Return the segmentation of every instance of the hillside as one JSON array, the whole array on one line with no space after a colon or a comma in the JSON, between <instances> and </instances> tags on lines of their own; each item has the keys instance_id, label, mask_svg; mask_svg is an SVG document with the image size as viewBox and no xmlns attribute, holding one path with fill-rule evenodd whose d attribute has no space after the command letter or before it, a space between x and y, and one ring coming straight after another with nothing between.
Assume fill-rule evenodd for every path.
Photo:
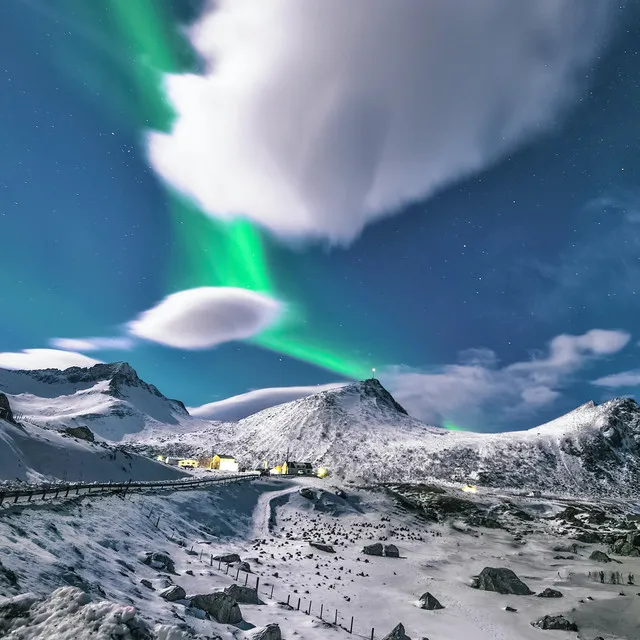
<instances>
[{"instance_id":1,"label":"hillside","mask_svg":"<svg viewBox=\"0 0 640 640\"><path fill-rule=\"evenodd\" d=\"M486 486L597 495L628 495L640 481L640 407L631 399L616 399L598 406L588 403L549 423L527 431L487 434L454 432L426 425L410 417L377 380L366 380L335 390L330 390L262 411L236 423L220 423L197 432L176 434L163 430L141 441L134 437L144 449L184 454L210 450L212 446L231 452L248 465L260 465L266 460L273 464L284 459L288 451L291 459L312 461L315 465L327 467L341 477L387 482L392 481L413 482L434 479L458 483L473 482Z\"/></svg>"},{"instance_id":2,"label":"hillside","mask_svg":"<svg viewBox=\"0 0 640 640\"><path fill-rule=\"evenodd\" d=\"M125 435L159 427L175 430L202 428L205 424L190 416L182 402L166 398L156 387L141 380L131 366L126 363L120 362L111 364L99 364L89 368L72 367L63 371L55 369L27 371L0 370L0 392L6 393L14 412L22 417L22 421L49 428L60 429L71 426L88 426L97 436L113 441L120 441Z\"/></svg>"}]
</instances>

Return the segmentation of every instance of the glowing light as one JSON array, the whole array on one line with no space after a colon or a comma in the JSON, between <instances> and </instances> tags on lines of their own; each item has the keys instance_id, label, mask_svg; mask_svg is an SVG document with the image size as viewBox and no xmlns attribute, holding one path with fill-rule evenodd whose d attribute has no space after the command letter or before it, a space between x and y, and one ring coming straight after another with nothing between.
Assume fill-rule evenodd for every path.
<instances>
[{"instance_id":1,"label":"glowing light","mask_svg":"<svg viewBox=\"0 0 640 640\"><path fill-rule=\"evenodd\" d=\"M477 487L474 485L465 485L461 488L463 492L472 493L474 494L477 493Z\"/></svg>"}]
</instances>

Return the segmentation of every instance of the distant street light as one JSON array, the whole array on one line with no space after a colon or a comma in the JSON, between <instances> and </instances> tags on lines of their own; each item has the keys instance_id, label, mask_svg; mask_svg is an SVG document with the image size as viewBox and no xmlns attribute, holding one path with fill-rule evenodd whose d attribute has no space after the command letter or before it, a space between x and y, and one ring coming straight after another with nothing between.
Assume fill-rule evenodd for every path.
<instances>
[{"instance_id":1,"label":"distant street light","mask_svg":"<svg viewBox=\"0 0 640 640\"><path fill-rule=\"evenodd\" d=\"M372 377L375 379L376 368L372 368Z\"/></svg>"}]
</instances>

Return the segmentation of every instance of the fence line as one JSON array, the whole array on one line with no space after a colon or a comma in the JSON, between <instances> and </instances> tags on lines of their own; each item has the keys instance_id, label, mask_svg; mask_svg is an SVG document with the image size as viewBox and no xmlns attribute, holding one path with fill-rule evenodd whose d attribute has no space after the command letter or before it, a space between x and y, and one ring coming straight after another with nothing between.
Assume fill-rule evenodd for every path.
<instances>
[{"instance_id":1,"label":"fence line","mask_svg":"<svg viewBox=\"0 0 640 640\"><path fill-rule=\"evenodd\" d=\"M255 573L243 571L240 567L232 568L230 563L226 563L221 560L215 560L212 552L207 553L201 548L200 553L194 552L194 544L190 549L186 553L195 557L207 567L229 577L232 581L240 586L249 586L255 589L258 595L262 595L272 600L276 599L279 603L287 606L294 610L300 611L325 623L332 624L353 635L360 635L354 632L355 622L355 617L346 612L346 616L337 608L330 608L316 600L314 609L314 601L311 594L304 596L284 590L275 590L274 582L280 579L272 576L268 578L268 582L261 582L261 577ZM367 626L366 633L361 633L360 637L374 639L376 630ZM240 575L244 573L244 579Z\"/></svg>"},{"instance_id":2,"label":"fence line","mask_svg":"<svg viewBox=\"0 0 640 640\"><path fill-rule=\"evenodd\" d=\"M245 481L251 481L259 477L259 473L245 473L241 474L193 480L153 481L149 482L139 481L96 483L66 483L44 486L34 486L17 489L9 489L3 490L0 486L0 506L11 506L15 504L26 505L32 504L36 501L44 501L60 498L74 498L78 496L90 496L94 497L117 494L124 498L129 492L138 492L153 489L162 489L177 490L190 489L220 483L224 484ZM20 498L26 498L26 500L20 502Z\"/></svg>"}]
</instances>

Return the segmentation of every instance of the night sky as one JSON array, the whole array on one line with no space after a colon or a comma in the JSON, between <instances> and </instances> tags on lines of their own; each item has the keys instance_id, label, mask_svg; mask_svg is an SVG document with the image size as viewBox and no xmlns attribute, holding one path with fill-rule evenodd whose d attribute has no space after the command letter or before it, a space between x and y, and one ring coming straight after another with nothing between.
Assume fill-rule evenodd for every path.
<instances>
[{"instance_id":1,"label":"night sky","mask_svg":"<svg viewBox=\"0 0 640 640\"><path fill-rule=\"evenodd\" d=\"M638 355L640 296L640 28L638 2L611 9L601 47L578 67L579 80L564 106L545 117L545 126L458 176L397 207L338 238L321 230L290 233L267 223L215 220L204 201L177 194L151 160L145 137L148 130L171 132L172 115L158 79L164 72L206 74L206 67L180 29L201 15L202 3L166 2L158 22L164 31L164 47L149 45L143 65L144 27L132 19L124 29L122 1L46 0L18 0L0 4L0 269L0 366L17 366L14 354L29 349L57 349L25 356L19 366L57 366L60 348L101 361L125 360L165 394L195 406L260 388L323 384L369 376L372 367L410 412L428 421L475 430L522 429L542 423L587 401L635 394L640 378ZM256 290L287 305L287 321L250 336L232 332L212 346L176 346L176 341L129 329L127 324L173 293L203 287L232 286ZM374 145L367 142L378 121L372 115L366 129L341 150L353 165L362 166ZM94 339L85 349L55 339ZM266 322L262 305L250 322ZM147 0L127 0L141 11ZM242 188L250 193L255 187L244 180ZM317 200L330 208L336 199Z\"/></svg>"}]
</instances>

